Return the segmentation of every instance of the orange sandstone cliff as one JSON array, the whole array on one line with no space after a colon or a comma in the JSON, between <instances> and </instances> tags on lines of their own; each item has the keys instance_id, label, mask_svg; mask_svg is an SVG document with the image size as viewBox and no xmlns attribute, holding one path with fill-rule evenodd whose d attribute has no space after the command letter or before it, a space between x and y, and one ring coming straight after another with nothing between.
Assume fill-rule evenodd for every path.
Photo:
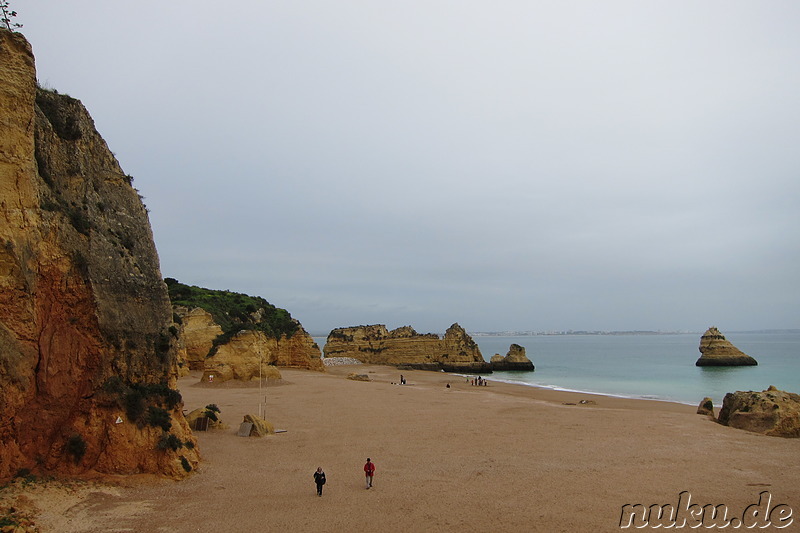
<instances>
[{"instance_id":1,"label":"orange sandstone cliff","mask_svg":"<svg viewBox=\"0 0 800 533\"><path fill-rule=\"evenodd\" d=\"M196 443L182 415L180 396L174 389L176 378L174 338L170 331L172 315L145 207L79 100L37 88L33 52L22 35L0 30L0 459L0 480L25 472L79 475L93 472L123 474L144 472L177 477L185 476L198 462Z\"/></svg>"},{"instance_id":2,"label":"orange sandstone cliff","mask_svg":"<svg viewBox=\"0 0 800 533\"><path fill-rule=\"evenodd\" d=\"M332 330L328 336L324 350L325 357L350 357L369 364L382 364L429 370L444 370L450 372L491 372L491 366L483 358L478 346L460 325L455 322L441 339L437 334L418 334L410 325L390 331L383 325L375 325L339 328Z\"/></svg>"},{"instance_id":3,"label":"orange sandstone cliff","mask_svg":"<svg viewBox=\"0 0 800 533\"><path fill-rule=\"evenodd\" d=\"M301 325L288 311L276 307L260 297L224 290L215 290L184 284L173 278L165 278L172 305L178 349L178 364L182 372L193 370L203 370L202 382L218 384L231 379L247 381L267 376L271 379L281 379L277 367L289 367L324 371L319 347Z\"/></svg>"}]
</instances>

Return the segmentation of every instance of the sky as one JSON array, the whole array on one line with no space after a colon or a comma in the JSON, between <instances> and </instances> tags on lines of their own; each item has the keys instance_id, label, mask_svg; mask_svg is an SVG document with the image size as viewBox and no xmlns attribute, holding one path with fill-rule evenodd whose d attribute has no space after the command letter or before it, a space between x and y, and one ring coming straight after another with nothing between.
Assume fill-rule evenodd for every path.
<instances>
[{"instance_id":1,"label":"sky","mask_svg":"<svg viewBox=\"0 0 800 533\"><path fill-rule=\"evenodd\" d=\"M258 295L287 310L313 334L358 324L412 325L418 332L442 332L456 321L469 331L627 330L702 331L715 324L723 331L800 327L800 3L795 1L685 0L561 0L207 1L11 0L33 49L40 84L80 99L148 206L163 275L194 285Z\"/></svg>"}]
</instances>

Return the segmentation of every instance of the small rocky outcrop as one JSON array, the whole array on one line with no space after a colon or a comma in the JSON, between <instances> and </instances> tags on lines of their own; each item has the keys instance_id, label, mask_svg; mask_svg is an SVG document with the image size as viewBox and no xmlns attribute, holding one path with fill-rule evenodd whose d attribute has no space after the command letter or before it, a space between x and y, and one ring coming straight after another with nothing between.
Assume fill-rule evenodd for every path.
<instances>
[{"instance_id":1,"label":"small rocky outcrop","mask_svg":"<svg viewBox=\"0 0 800 533\"><path fill-rule=\"evenodd\" d=\"M385 325L375 325L339 328L332 330L328 336L324 350L325 357L347 357L355 359L363 363L399 366L404 368L456 372L479 373L491 373L491 365L484 360L478 346L460 325L455 323L446 332L442 338L433 333L419 334L410 325L388 331Z\"/></svg>"},{"instance_id":2,"label":"small rocky outcrop","mask_svg":"<svg viewBox=\"0 0 800 533\"><path fill-rule=\"evenodd\" d=\"M526 355L526 349L518 344L511 344L506 356L504 357L499 354L492 356L490 363L493 371L535 371L534 365Z\"/></svg>"},{"instance_id":3,"label":"small rocky outcrop","mask_svg":"<svg viewBox=\"0 0 800 533\"><path fill-rule=\"evenodd\" d=\"M800 395L779 390L772 385L766 390L761 392L747 391L739 391L725 395L719 414L718 421L725 425L765 435L795 438L800 437Z\"/></svg>"},{"instance_id":4,"label":"small rocky outcrop","mask_svg":"<svg viewBox=\"0 0 800 533\"><path fill-rule=\"evenodd\" d=\"M181 478L198 464L198 448L182 413L181 397L176 390L177 370L171 310L146 209L139 194L96 129L91 116L79 100L37 87L33 52L22 34L0 31L0 273L0 482L21 471L64 475L149 473Z\"/></svg>"},{"instance_id":5,"label":"small rocky outcrop","mask_svg":"<svg viewBox=\"0 0 800 533\"><path fill-rule=\"evenodd\" d=\"M699 349L702 355L696 362L696 366L753 366L758 364L755 359L742 352L727 340L723 334L715 327L710 327L701 337Z\"/></svg>"},{"instance_id":6,"label":"small rocky outcrop","mask_svg":"<svg viewBox=\"0 0 800 533\"><path fill-rule=\"evenodd\" d=\"M713 400L709 397L705 397L700 403L697 410L697 414L701 415L705 415L709 416L713 418L714 416Z\"/></svg>"},{"instance_id":7,"label":"small rocky outcrop","mask_svg":"<svg viewBox=\"0 0 800 533\"><path fill-rule=\"evenodd\" d=\"M256 415L248 414L243 417L243 424L247 423L252 424L252 426L248 436L255 437L261 437L276 433L275 432L275 428L272 424Z\"/></svg>"},{"instance_id":8,"label":"small rocky outcrop","mask_svg":"<svg viewBox=\"0 0 800 533\"><path fill-rule=\"evenodd\" d=\"M195 409L186 415L186 420L191 428L196 429L197 421L201 419L206 419L204 430L215 429L226 429L229 427L222 422L219 408L214 403L202 408Z\"/></svg>"}]
</instances>

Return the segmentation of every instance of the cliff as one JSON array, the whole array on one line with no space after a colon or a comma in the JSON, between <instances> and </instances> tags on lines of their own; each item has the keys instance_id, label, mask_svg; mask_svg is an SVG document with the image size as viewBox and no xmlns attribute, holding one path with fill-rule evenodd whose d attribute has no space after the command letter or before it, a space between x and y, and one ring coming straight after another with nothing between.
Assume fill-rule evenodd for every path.
<instances>
[{"instance_id":1,"label":"cliff","mask_svg":"<svg viewBox=\"0 0 800 533\"><path fill-rule=\"evenodd\" d=\"M206 357L214 345L214 340L223 334L223 330L214 320L212 315L200 307L191 309L181 306L173 306L174 318L178 324L178 356L179 366L185 374L190 370L204 370Z\"/></svg>"},{"instance_id":2,"label":"cliff","mask_svg":"<svg viewBox=\"0 0 800 533\"><path fill-rule=\"evenodd\" d=\"M716 327L711 327L702 335L699 347L702 356L696 361L696 366L751 366L759 364L755 359L742 352L726 339Z\"/></svg>"},{"instance_id":3,"label":"cliff","mask_svg":"<svg viewBox=\"0 0 800 533\"><path fill-rule=\"evenodd\" d=\"M534 365L526 355L525 348L517 344L511 344L506 356L504 357L497 353L491 358L490 363L493 371L535 371Z\"/></svg>"},{"instance_id":4,"label":"cliff","mask_svg":"<svg viewBox=\"0 0 800 533\"><path fill-rule=\"evenodd\" d=\"M243 330L232 337L229 342L219 346L213 355L209 356L204 363L204 381L209 381L209 375L214 375L213 382L218 383L233 379L245 381L262 378L272 380L281 379L278 367L290 367L324 371L324 367L319 356L320 352L313 340L305 331L296 334L289 338L283 336L279 339L267 337L263 332L251 330ZM315 353L315 357L308 356Z\"/></svg>"},{"instance_id":5,"label":"cliff","mask_svg":"<svg viewBox=\"0 0 800 533\"><path fill-rule=\"evenodd\" d=\"M418 334L410 325L390 331L383 325L374 325L339 328L332 330L328 336L324 350L325 357L351 357L364 363L400 366L418 369L460 372L492 372L489 363L485 362L478 346L460 325L456 323L450 327L442 338L435 334Z\"/></svg>"},{"instance_id":6,"label":"cliff","mask_svg":"<svg viewBox=\"0 0 800 533\"><path fill-rule=\"evenodd\" d=\"M221 291L186 285L168 277L166 281L173 306L173 315L178 333L179 363L183 368L204 371L202 381L220 383L230 379L249 380L270 374L271 378L281 377L274 367L289 367L324 371L320 350L312 338L286 310L277 308L262 298L229 291ZM259 364L263 369L259 375Z\"/></svg>"},{"instance_id":7,"label":"cliff","mask_svg":"<svg viewBox=\"0 0 800 533\"><path fill-rule=\"evenodd\" d=\"M37 88L33 51L22 35L0 30L0 284L0 429L0 479L8 479L21 470L79 475L90 471L123 474L143 472L182 477L198 463L197 447L182 414L180 396L173 388L176 382L174 338L170 332L172 315L145 207L79 100Z\"/></svg>"}]
</instances>

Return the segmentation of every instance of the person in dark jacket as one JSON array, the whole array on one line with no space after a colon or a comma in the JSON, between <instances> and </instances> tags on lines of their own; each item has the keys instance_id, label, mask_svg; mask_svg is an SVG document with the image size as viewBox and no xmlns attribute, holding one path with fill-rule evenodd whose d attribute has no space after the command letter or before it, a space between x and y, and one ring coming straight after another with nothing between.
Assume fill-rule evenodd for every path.
<instances>
[{"instance_id":1,"label":"person in dark jacket","mask_svg":"<svg viewBox=\"0 0 800 533\"><path fill-rule=\"evenodd\" d=\"M323 485L326 483L326 476L321 466L316 471L313 476L316 484L317 492L318 496L322 496Z\"/></svg>"}]
</instances>

